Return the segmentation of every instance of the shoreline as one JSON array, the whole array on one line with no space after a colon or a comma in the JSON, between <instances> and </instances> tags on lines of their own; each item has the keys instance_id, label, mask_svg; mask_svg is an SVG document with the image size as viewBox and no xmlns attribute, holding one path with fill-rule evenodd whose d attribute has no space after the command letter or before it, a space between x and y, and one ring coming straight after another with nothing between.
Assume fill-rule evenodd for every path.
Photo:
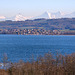
<instances>
[{"instance_id":1,"label":"shoreline","mask_svg":"<svg viewBox=\"0 0 75 75\"><path fill-rule=\"evenodd\" d=\"M75 35L45 35L48 36L75 36ZM18 35L16 34L0 34L1 35ZM28 35L33 35L40 36L42 35L32 34L25 34ZM21 35L23 35L22 33ZM45 36L44 34L43 36Z\"/></svg>"}]
</instances>

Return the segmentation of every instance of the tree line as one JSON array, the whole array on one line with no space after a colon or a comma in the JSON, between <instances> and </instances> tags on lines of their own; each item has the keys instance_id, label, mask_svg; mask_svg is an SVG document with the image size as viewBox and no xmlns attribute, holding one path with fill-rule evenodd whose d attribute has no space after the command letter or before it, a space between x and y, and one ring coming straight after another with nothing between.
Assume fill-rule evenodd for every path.
<instances>
[{"instance_id":1,"label":"tree line","mask_svg":"<svg viewBox=\"0 0 75 75\"><path fill-rule=\"evenodd\" d=\"M14 63L10 63L10 67L9 68L1 69L0 70L0 75L75 75L75 53L70 54L63 56L65 55L59 54L57 53L55 57L54 55L50 53L47 53L43 56L40 55L35 62L34 58L33 57L31 62L26 61L28 62L26 62L22 60L21 60L18 62ZM3 58L3 63L6 64L7 62L7 58L5 55Z\"/></svg>"}]
</instances>

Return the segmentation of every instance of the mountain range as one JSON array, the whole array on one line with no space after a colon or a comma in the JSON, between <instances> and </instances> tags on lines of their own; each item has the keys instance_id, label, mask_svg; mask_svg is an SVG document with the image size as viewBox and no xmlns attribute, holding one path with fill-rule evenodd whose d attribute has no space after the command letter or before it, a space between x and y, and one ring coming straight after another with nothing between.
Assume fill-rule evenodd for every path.
<instances>
[{"instance_id":1,"label":"mountain range","mask_svg":"<svg viewBox=\"0 0 75 75\"><path fill-rule=\"evenodd\" d=\"M69 14L67 13L68 14L63 14L63 13L59 11L55 13L52 13L46 12L39 16L35 17L34 18L34 19L41 18L52 19L65 18L75 18L75 12L73 12Z\"/></svg>"},{"instance_id":2,"label":"mountain range","mask_svg":"<svg viewBox=\"0 0 75 75\"><path fill-rule=\"evenodd\" d=\"M34 19L43 18L48 19L52 19L65 18L75 18L75 12L73 12L69 14L68 13L66 14L61 14L63 13L59 11L59 12L52 13L48 12L45 12L39 16L33 17L26 17L20 14L16 15L12 17L10 17L0 16L0 21L8 20L19 21L23 21L29 19Z\"/></svg>"}]
</instances>

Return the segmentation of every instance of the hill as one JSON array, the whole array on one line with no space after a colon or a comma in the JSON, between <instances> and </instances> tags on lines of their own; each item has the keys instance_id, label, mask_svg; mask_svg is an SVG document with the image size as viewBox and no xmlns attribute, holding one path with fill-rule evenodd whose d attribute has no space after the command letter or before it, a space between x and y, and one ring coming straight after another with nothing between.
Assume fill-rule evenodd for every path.
<instances>
[{"instance_id":1,"label":"hill","mask_svg":"<svg viewBox=\"0 0 75 75\"><path fill-rule=\"evenodd\" d=\"M63 30L67 29L71 30L75 30L75 18L66 18L52 19L45 19L43 18L41 19L28 20L22 21L14 21L8 20L4 21L0 21L0 29L28 29L26 28L30 29L28 28L34 29L32 28L37 29L42 28L48 30Z\"/></svg>"}]
</instances>

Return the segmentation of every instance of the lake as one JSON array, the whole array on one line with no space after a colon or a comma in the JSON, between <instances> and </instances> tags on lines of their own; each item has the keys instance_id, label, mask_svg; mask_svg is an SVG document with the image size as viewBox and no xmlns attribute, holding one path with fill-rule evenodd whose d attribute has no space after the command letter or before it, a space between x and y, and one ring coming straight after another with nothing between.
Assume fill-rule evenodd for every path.
<instances>
[{"instance_id":1,"label":"lake","mask_svg":"<svg viewBox=\"0 0 75 75\"><path fill-rule=\"evenodd\" d=\"M70 54L75 52L75 36L58 35L0 35L0 62L2 58L4 53L8 56L8 60L14 62L16 62L20 60L20 59L26 61L30 60L32 57L32 55L35 59L40 55L44 55L46 53L50 52L54 54L58 51L58 53L66 54Z\"/></svg>"}]
</instances>

